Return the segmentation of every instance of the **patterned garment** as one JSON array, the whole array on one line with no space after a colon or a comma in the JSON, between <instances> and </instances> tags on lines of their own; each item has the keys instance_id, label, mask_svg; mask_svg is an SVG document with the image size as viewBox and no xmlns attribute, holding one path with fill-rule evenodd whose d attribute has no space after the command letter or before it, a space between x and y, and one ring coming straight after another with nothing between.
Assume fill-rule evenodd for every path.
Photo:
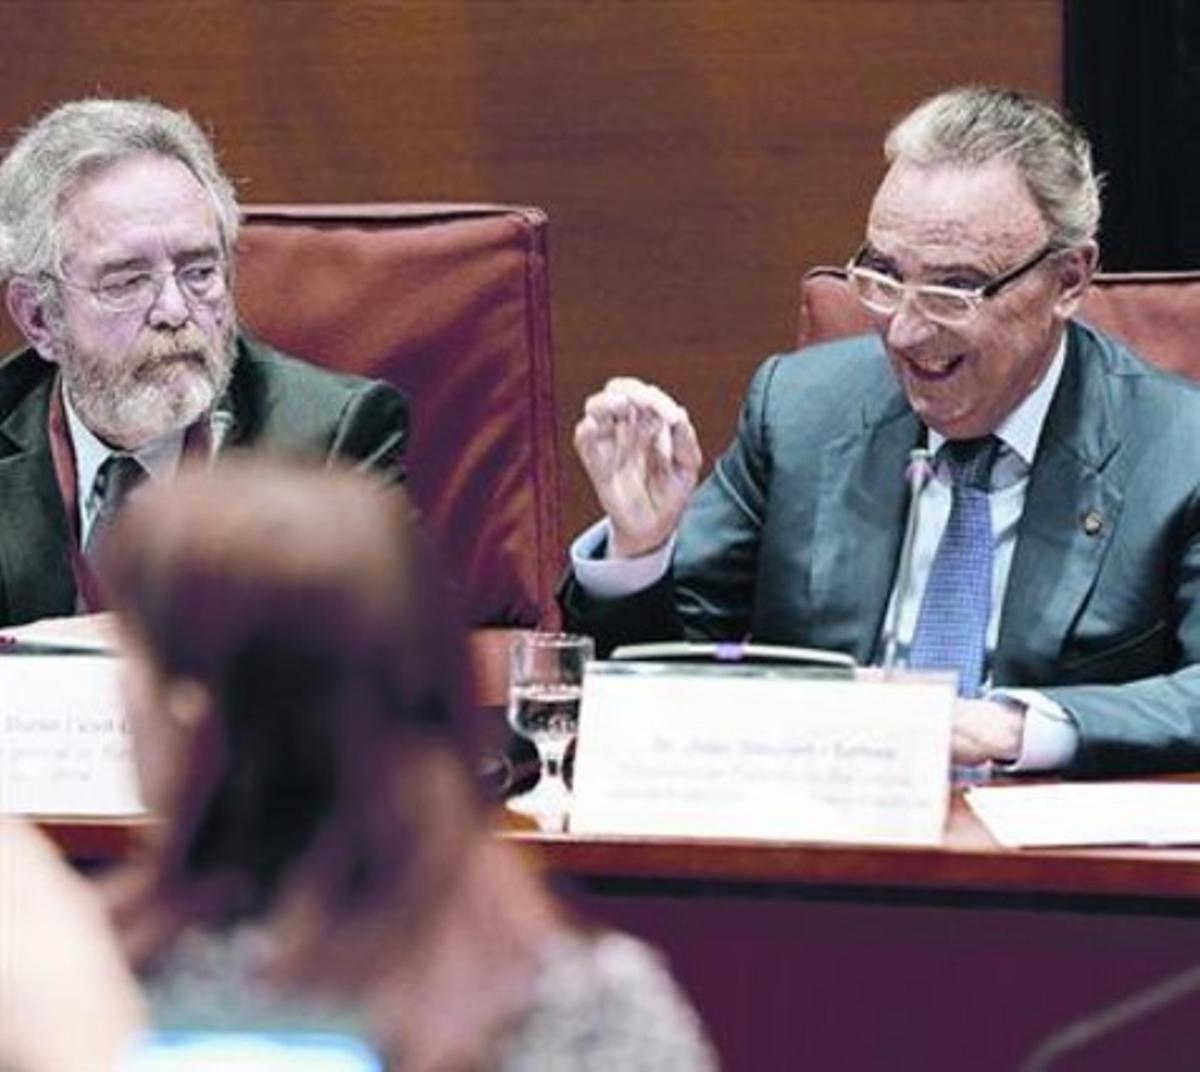
<instances>
[{"instance_id":1,"label":"patterned garment","mask_svg":"<svg viewBox=\"0 0 1200 1072\"><path fill-rule=\"evenodd\" d=\"M556 939L549 948L535 1003L524 1022L510 1035L495 1066L497 1072L688 1072L715 1069L719 1066L696 1015L671 978L663 962L650 948L624 934L608 933L592 938L571 935Z\"/></svg>"},{"instance_id":2,"label":"patterned garment","mask_svg":"<svg viewBox=\"0 0 1200 1072\"><path fill-rule=\"evenodd\" d=\"M620 933L558 935L547 942L532 1007L501 1042L491 1072L710 1072L720 1066L696 1014L671 977L662 959L643 943ZM147 980L157 1026L217 1029L248 1026L341 1030L362 1035L362 1027L351 1010L279 1000L257 978L268 947L265 936L255 928L242 928L224 936L192 931L182 937Z\"/></svg>"}]
</instances>

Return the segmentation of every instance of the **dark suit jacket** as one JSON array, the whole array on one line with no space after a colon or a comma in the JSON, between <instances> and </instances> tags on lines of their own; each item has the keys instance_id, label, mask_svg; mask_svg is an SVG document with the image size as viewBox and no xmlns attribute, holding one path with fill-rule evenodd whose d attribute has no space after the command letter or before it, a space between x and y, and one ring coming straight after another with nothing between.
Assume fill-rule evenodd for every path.
<instances>
[{"instance_id":1,"label":"dark suit jacket","mask_svg":"<svg viewBox=\"0 0 1200 1072\"><path fill-rule=\"evenodd\" d=\"M1123 347L1082 323L1069 325L1065 368L1046 420L1028 487L991 670L994 684L1037 687L1069 710L1081 735L1073 773L1090 774L1200 766L1200 389L1152 368ZM840 650L865 663L874 658L894 577L907 505L904 471L909 450L923 440L924 431L890 373L879 339L863 336L769 359L754 376L733 443L695 494L682 524L670 574L655 586L626 600L594 601L569 577L561 595L570 627L594 633L602 651L616 643L673 637L739 638Z\"/></svg>"},{"instance_id":2,"label":"dark suit jacket","mask_svg":"<svg viewBox=\"0 0 1200 1072\"><path fill-rule=\"evenodd\" d=\"M378 470L388 480L401 480L408 421L405 399L385 383L331 373L284 355L249 338L241 337L229 394L233 421L225 440L226 450L244 448L317 461L342 461ZM75 613L77 599L69 552L72 533L55 474L48 440L47 419L56 369L31 350L23 350L0 362L0 626Z\"/></svg>"}]
</instances>

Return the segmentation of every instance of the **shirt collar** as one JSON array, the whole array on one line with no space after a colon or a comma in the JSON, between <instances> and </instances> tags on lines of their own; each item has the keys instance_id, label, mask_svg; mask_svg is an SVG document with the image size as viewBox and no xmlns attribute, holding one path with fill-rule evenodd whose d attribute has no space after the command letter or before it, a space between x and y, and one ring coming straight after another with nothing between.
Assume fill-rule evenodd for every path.
<instances>
[{"instance_id":1,"label":"shirt collar","mask_svg":"<svg viewBox=\"0 0 1200 1072\"><path fill-rule=\"evenodd\" d=\"M119 454L95 436L78 415L61 380L60 387L67 424L75 459L78 500L82 505L87 503L100 468L111 454ZM176 474L182 454L184 430L176 430L131 453L155 480L169 480Z\"/></svg>"},{"instance_id":2,"label":"shirt collar","mask_svg":"<svg viewBox=\"0 0 1200 1072\"><path fill-rule=\"evenodd\" d=\"M1032 466L1037 450L1041 432L1064 367L1068 333L1064 331L1046 373L1038 384L992 433L1028 466ZM945 436L929 428L929 449L934 456L945 441Z\"/></svg>"}]
</instances>

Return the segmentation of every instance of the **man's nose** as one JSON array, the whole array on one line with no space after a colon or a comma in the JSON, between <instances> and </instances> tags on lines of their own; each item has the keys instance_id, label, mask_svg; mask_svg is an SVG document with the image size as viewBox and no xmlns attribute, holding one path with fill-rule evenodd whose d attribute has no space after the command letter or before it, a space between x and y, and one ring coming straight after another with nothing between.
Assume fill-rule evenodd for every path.
<instances>
[{"instance_id":1,"label":"man's nose","mask_svg":"<svg viewBox=\"0 0 1200 1072\"><path fill-rule=\"evenodd\" d=\"M891 316L888 322L886 332L886 340L890 349L903 353L928 343L938 333L938 325L921 312L911 294L905 294L897 309Z\"/></svg>"},{"instance_id":2,"label":"man's nose","mask_svg":"<svg viewBox=\"0 0 1200 1072\"><path fill-rule=\"evenodd\" d=\"M191 310L177 278L173 273L166 273L159 284L155 298L147 314L149 325L159 327L179 327L191 318Z\"/></svg>"}]
</instances>

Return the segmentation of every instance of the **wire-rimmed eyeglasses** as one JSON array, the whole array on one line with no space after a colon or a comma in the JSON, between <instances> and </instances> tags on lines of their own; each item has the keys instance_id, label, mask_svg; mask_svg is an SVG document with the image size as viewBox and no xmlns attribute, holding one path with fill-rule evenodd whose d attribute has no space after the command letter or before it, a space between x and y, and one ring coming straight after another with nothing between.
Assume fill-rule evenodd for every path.
<instances>
[{"instance_id":1,"label":"wire-rimmed eyeglasses","mask_svg":"<svg viewBox=\"0 0 1200 1072\"><path fill-rule=\"evenodd\" d=\"M204 257L191 260L170 270L131 269L107 273L95 283L89 284L51 273L45 274L66 286L91 293L100 307L111 312L123 313L149 310L159 298L168 276L173 276L180 292L186 301L211 304L224 297L228 289L227 261L219 257Z\"/></svg>"},{"instance_id":2,"label":"wire-rimmed eyeglasses","mask_svg":"<svg viewBox=\"0 0 1200 1072\"><path fill-rule=\"evenodd\" d=\"M1040 264L1059 248L1049 244L1018 265L978 286L970 288L904 282L884 273L859 264L865 249L859 251L846 267L847 276L860 302L869 309L879 314L892 315L898 311L907 295L911 295L915 308L928 320L949 325L960 325L970 321L979 311L984 302Z\"/></svg>"}]
</instances>

